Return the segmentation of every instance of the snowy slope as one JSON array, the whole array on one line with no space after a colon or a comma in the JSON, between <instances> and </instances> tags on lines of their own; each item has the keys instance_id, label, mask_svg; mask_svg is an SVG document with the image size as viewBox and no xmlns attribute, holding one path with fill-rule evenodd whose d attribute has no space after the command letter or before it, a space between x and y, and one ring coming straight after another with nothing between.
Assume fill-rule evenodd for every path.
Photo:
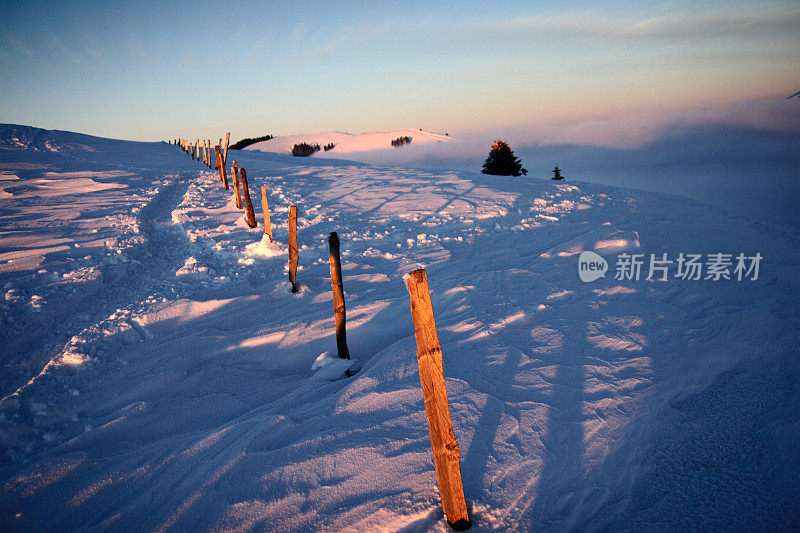
<instances>
[{"instance_id":1,"label":"snowy slope","mask_svg":"<svg viewBox=\"0 0 800 533\"><path fill-rule=\"evenodd\" d=\"M249 229L217 177L172 146L111 140L4 125L0 131L0 254L3 386L0 408L0 527L4 530L137 530L444 531L419 381L404 273L423 265L428 270L466 496L476 530L514 531L579 529L652 530L787 528L798 523L800 396L797 232L750 221L681 198L603 186L486 176L478 173L402 169L246 151L233 154L249 176L251 192L267 185L276 244L262 241L263 228ZM761 253L764 258L758 280L615 280L612 274L587 285L577 275L577 257L585 249L610 257L623 253ZM327 244L328 232L340 232L350 351L363 368L352 378L322 379L311 370L321 353L335 353ZM287 212L292 203L299 206L300 294L289 293L286 271Z\"/></svg>"},{"instance_id":2,"label":"snowy slope","mask_svg":"<svg viewBox=\"0 0 800 533\"><path fill-rule=\"evenodd\" d=\"M336 146L328 152L321 151L316 155L328 157L336 157L337 155L380 150L392 150L391 141L401 137L408 137L412 138L411 145L416 146L454 141L448 136L424 131L420 129L399 129L389 131L354 134L343 132L325 132L284 136L280 136L248 146L244 150L250 150L283 154L290 154L294 145L302 143L325 145L332 143ZM395 148L399 150L408 146Z\"/></svg>"}]
</instances>

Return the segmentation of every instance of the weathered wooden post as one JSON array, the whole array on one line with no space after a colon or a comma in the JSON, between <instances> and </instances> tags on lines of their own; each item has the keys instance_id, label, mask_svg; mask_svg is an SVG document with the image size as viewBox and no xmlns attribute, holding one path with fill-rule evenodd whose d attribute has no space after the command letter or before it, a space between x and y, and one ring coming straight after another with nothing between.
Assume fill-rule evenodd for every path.
<instances>
[{"instance_id":1,"label":"weathered wooden post","mask_svg":"<svg viewBox=\"0 0 800 533\"><path fill-rule=\"evenodd\" d=\"M292 292L297 293L296 273L298 262L297 234L297 206L290 206L289 215L289 276L292 287Z\"/></svg>"},{"instance_id":2,"label":"weathered wooden post","mask_svg":"<svg viewBox=\"0 0 800 533\"><path fill-rule=\"evenodd\" d=\"M346 341L346 314L340 260L340 244L337 232L330 232L329 239L330 269L332 288L335 319L335 332L338 356L344 359L349 359L350 357Z\"/></svg>"},{"instance_id":3,"label":"weathered wooden post","mask_svg":"<svg viewBox=\"0 0 800 533\"><path fill-rule=\"evenodd\" d=\"M251 201L245 168L241 168L239 171L244 197L247 223L250 228L255 228L257 224L255 219L253 207Z\"/></svg>"},{"instance_id":4,"label":"weathered wooden post","mask_svg":"<svg viewBox=\"0 0 800 533\"><path fill-rule=\"evenodd\" d=\"M226 165L227 163L227 156L228 148L229 144L230 132L226 132L225 143L224 153L223 157L223 161Z\"/></svg>"},{"instance_id":5,"label":"weathered wooden post","mask_svg":"<svg viewBox=\"0 0 800 533\"><path fill-rule=\"evenodd\" d=\"M239 180L239 170L237 166L237 163L234 159L232 166L232 173L234 178L235 198L236 202L236 206L238 209L242 209L242 199L240 191Z\"/></svg>"},{"instance_id":6,"label":"weathered wooden post","mask_svg":"<svg viewBox=\"0 0 800 533\"><path fill-rule=\"evenodd\" d=\"M273 236L272 234L270 218L268 205L266 191L266 186L262 185L261 189L262 209L264 217L264 233L269 236L270 243L274 242Z\"/></svg>"},{"instance_id":7,"label":"weathered wooden post","mask_svg":"<svg viewBox=\"0 0 800 533\"><path fill-rule=\"evenodd\" d=\"M215 146L215 152L221 181L222 181L225 189L228 190L229 188L225 166L221 160L221 155L219 146Z\"/></svg>"},{"instance_id":8,"label":"weathered wooden post","mask_svg":"<svg viewBox=\"0 0 800 533\"><path fill-rule=\"evenodd\" d=\"M471 527L465 500L460 469L460 452L452 427L443 369L442 352L436 329L429 289L425 269L417 269L409 274L407 285L410 295L411 312L414 325L420 378L437 478L444 512L451 527L456 530L464 530Z\"/></svg>"}]
</instances>

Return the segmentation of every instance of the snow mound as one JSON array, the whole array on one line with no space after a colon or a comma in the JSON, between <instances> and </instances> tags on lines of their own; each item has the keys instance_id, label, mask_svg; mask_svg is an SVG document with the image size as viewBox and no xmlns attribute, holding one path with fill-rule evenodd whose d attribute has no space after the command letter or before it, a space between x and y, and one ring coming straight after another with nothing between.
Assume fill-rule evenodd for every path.
<instances>
[{"instance_id":1,"label":"snow mound","mask_svg":"<svg viewBox=\"0 0 800 533\"><path fill-rule=\"evenodd\" d=\"M326 381L334 381L343 377L345 373L355 362L351 359L343 359L326 351L319 355L310 368L314 373L311 378Z\"/></svg>"},{"instance_id":2,"label":"snow mound","mask_svg":"<svg viewBox=\"0 0 800 533\"><path fill-rule=\"evenodd\" d=\"M414 146L455 141L450 136L428 132L418 129L398 129L381 132L372 132L357 134L342 132L324 132L284 136L280 136L248 146L244 150L251 150L284 154L290 154L294 145L302 143L317 144L323 147L331 143L335 145L330 151L319 150L318 155L332 155L392 149L391 141L401 137L410 137Z\"/></svg>"}]
</instances>

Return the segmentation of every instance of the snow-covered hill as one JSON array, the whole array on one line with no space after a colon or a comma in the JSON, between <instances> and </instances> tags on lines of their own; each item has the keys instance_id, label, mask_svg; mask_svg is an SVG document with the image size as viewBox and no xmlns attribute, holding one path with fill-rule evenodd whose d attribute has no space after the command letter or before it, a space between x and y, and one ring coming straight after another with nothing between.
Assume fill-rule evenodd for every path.
<instances>
[{"instance_id":1,"label":"snow-covered hill","mask_svg":"<svg viewBox=\"0 0 800 533\"><path fill-rule=\"evenodd\" d=\"M420 129L398 129L389 131L355 134L340 132L325 132L284 136L280 136L248 146L244 150L251 150L284 154L290 154L295 144L306 143L313 145L317 144L322 147L331 143L335 145L330 151L318 151L318 155L326 157L336 157L337 155L393 149L391 142L401 137L411 137L411 145L418 146L434 143L453 142L452 138L446 135L427 132Z\"/></svg>"},{"instance_id":2,"label":"snow-covered hill","mask_svg":"<svg viewBox=\"0 0 800 533\"><path fill-rule=\"evenodd\" d=\"M428 272L467 500L476 531L792 529L800 516L800 425L799 232L732 215L683 198L592 184L497 177L476 173L381 167L244 150L233 155L247 171L251 191L268 190L276 244L263 241L263 226L251 230L216 175L168 144L134 143L18 126L0 126L0 365L0 530L95 530L445 531L428 436L404 274L423 265ZM325 379L311 369L320 354L335 352L327 236L333 230L341 237L349 348L362 369L351 378ZM287 208L299 206L300 293L290 294L286 275ZM579 257L591 249L610 262L605 276L585 284L578 275ZM677 276L681 254L701 254L701 279ZM615 279L626 254L644 254L641 275ZM761 255L758 276L751 270L737 280L735 257ZM717 253L731 254L727 279L713 279Z\"/></svg>"}]
</instances>

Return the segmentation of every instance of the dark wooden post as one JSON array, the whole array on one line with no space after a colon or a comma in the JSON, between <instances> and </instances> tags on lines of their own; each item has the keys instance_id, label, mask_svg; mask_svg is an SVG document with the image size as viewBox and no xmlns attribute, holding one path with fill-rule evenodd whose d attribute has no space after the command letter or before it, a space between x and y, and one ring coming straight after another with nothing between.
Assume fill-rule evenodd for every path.
<instances>
[{"instance_id":1,"label":"dark wooden post","mask_svg":"<svg viewBox=\"0 0 800 533\"><path fill-rule=\"evenodd\" d=\"M215 153L221 181L222 181L225 189L229 189L229 188L225 166L222 162L221 158L220 147L215 145Z\"/></svg>"},{"instance_id":2,"label":"dark wooden post","mask_svg":"<svg viewBox=\"0 0 800 533\"><path fill-rule=\"evenodd\" d=\"M346 359L350 358L349 352L346 341L346 314L340 260L340 244L337 232L331 232L329 236L330 269L335 317L335 331L337 347L337 351L340 358Z\"/></svg>"},{"instance_id":3,"label":"dark wooden post","mask_svg":"<svg viewBox=\"0 0 800 533\"><path fill-rule=\"evenodd\" d=\"M274 242L273 236L272 234L270 218L268 205L266 191L266 186L262 185L261 189L262 209L264 217L264 233L269 236L270 243Z\"/></svg>"},{"instance_id":4,"label":"dark wooden post","mask_svg":"<svg viewBox=\"0 0 800 533\"><path fill-rule=\"evenodd\" d=\"M232 173L234 178L234 182L235 194L236 205L238 209L242 209L242 199L240 191L239 180L239 170L237 166L237 162L234 160L232 164Z\"/></svg>"},{"instance_id":5,"label":"dark wooden post","mask_svg":"<svg viewBox=\"0 0 800 533\"><path fill-rule=\"evenodd\" d=\"M292 287L292 292L297 293L296 273L298 262L297 234L297 207L293 205L290 207L289 214L289 276Z\"/></svg>"},{"instance_id":6,"label":"dark wooden post","mask_svg":"<svg viewBox=\"0 0 800 533\"><path fill-rule=\"evenodd\" d=\"M471 526L466 505L460 470L460 451L453 431L443 371L442 352L437 334L425 269L418 269L410 273L407 282L410 297L412 317L414 324L420 378L437 478L444 511L449 524L456 530L464 530Z\"/></svg>"},{"instance_id":7,"label":"dark wooden post","mask_svg":"<svg viewBox=\"0 0 800 533\"><path fill-rule=\"evenodd\" d=\"M239 169L245 204L247 224L251 228L255 228L257 224L255 219L253 207L251 201L245 168Z\"/></svg>"},{"instance_id":8,"label":"dark wooden post","mask_svg":"<svg viewBox=\"0 0 800 533\"><path fill-rule=\"evenodd\" d=\"M227 156L228 148L229 144L230 132L226 132L225 143L225 145L223 157L223 161L226 165L227 163Z\"/></svg>"}]
</instances>

